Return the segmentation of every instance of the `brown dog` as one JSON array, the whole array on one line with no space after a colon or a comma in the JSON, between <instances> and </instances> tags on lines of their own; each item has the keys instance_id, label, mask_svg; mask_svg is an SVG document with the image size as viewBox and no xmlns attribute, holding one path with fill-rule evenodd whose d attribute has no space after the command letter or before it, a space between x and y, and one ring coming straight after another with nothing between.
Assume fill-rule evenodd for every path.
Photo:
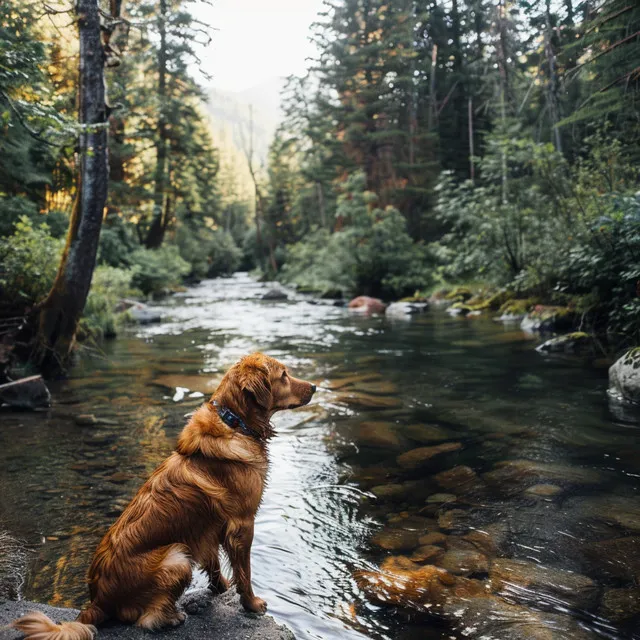
<instances>
[{"instance_id":1,"label":"brown dog","mask_svg":"<svg viewBox=\"0 0 640 640\"><path fill-rule=\"evenodd\" d=\"M205 569L213 593L223 593L229 586L220 571L219 546L224 549L232 566L234 580L244 608L255 613L265 613L267 602L254 595L251 584L250 554L256 513L261 502L268 467L267 440L275 434L269 420L275 412L308 404L316 386L290 376L285 366L272 358L256 353L242 359L227 372L210 401L197 410L179 437L176 451L156 469L99 544L88 573L91 603L79 615L75 622L56 624L42 613L29 613L11 625L33 640L87 640L93 637L94 627L110 617L151 630L181 623L186 616L176 608L176 601L191 581L193 563Z\"/></svg>"}]
</instances>

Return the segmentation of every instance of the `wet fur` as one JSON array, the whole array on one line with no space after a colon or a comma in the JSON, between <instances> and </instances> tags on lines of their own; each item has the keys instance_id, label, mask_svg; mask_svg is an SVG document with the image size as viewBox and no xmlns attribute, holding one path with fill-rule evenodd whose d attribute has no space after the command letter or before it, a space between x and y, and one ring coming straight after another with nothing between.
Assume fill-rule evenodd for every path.
<instances>
[{"instance_id":1,"label":"wet fur","mask_svg":"<svg viewBox=\"0 0 640 640\"><path fill-rule=\"evenodd\" d=\"M267 440L275 434L269 421L274 412L308 403L316 388L311 384L291 377L281 363L260 353L244 358L230 369L209 402L197 410L180 435L176 449L154 472L106 534L96 550L88 575L91 604L81 612L76 622L57 625L40 613L31 613L14 622L13 626L33 640L83 640L94 637L94 626L110 617L151 630L183 622L185 615L176 608L176 602L191 580L193 564L199 564L208 575L210 586L214 593L224 592L230 586L220 572L219 549L224 548L233 571L233 579L245 610L263 614L267 604L252 591L250 558L255 516L261 502L268 468ZM254 433L250 436L229 427L219 417L213 400L240 416Z\"/></svg>"}]
</instances>

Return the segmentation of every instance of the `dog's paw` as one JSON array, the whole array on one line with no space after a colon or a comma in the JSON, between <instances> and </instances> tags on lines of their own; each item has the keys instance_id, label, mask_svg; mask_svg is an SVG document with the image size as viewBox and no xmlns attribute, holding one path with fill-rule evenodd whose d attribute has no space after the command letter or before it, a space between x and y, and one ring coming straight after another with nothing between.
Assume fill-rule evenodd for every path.
<instances>
[{"instance_id":1,"label":"dog's paw","mask_svg":"<svg viewBox=\"0 0 640 640\"><path fill-rule=\"evenodd\" d=\"M266 601L258 597L254 597L251 599L242 599L241 602L244 609L250 612L255 613L259 615L263 615L267 609L267 605Z\"/></svg>"},{"instance_id":2,"label":"dog's paw","mask_svg":"<svg viewBox=\"0 0 640 640\"><path fill-rule=\"evenodd\" d=\"M211 593L207 590L198 590L184 595L180 600L180 604L189 615L197 615L211 605Z\"/></svg>"}]
</instances>

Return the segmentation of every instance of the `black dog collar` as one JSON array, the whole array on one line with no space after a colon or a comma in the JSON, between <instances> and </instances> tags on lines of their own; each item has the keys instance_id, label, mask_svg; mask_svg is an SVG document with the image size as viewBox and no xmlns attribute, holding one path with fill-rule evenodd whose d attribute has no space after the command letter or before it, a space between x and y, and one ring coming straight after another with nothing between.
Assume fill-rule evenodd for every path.
<instances>
[{"instance_id":1,"label":"black dog collar","mask_svg":"<svg viewBox=\"0 0 640 640\"><path fill-rule=\"evenodd\" d=\"M211 404L216 407L219 417L229 426L234 429L238 429L246 435L254 436L255 434L251 428L238 416L229 409L218 405L217 401L213 400Z\"/></svg>"}]
</instances>

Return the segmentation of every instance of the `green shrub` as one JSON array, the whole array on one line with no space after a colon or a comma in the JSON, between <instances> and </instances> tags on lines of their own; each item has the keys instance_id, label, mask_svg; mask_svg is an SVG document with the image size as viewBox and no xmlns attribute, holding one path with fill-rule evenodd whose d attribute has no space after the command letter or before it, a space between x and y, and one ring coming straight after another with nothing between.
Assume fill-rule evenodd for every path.
<instances>
[{"instance_id":1,"label":"green shrub","mask_svg":"<svg viewBox=\"0 0 640 640\"><path fill-rule=\"evenodd\" d=\"M237 245L233 237L229 232L220 229L213 232L211 240L208 246L209 261L209 265L207 273L208 277L214 277L231 274L238 270L242 261L243 255L243 251Z\"/></svg>"},{"instance_id":2,"label":"green shrub","mask_svg":"<svg viewBox=\"0 0 640 640\"><path fill-rule=\"evenodd\" d=\"M132 288L133 270L125 269L102 265L96 268L93 275L91 287L87 300L80 325L80 332L93 338L114 337L117 332L117 326L118 316L115 311L117 304L122 298L133 296L140 293Z\"/></svg>"},{"instance_id":3,"label":"green shrub","mask_svg":"<svg viewBox=\"0 0 640 640\"><path fill-rule=\"evenodd\" d=\"M49 228L46 224L34 225L28 216L23 216L15 225L15 233L11 236L0 239L0 298L19 305L27 305L35 303L47 295L55 278L64 241L52 237Z\"/></svg>"},{"instance_id":4,"label":"green shrub","mask_svg":"<svg viewBox=\"0 0 640 640\"><path fill-rule=\"evenodd\" d=\"M365 190L365 180L362 173L356 173L347 180L343 194L339 197L336 216L344 225L342 229L332 234L323 229L315 231L301 242L289 247L286 264L283 269L283 278L299 286L320 291L339 290L352 294L379 295L385 297L396 297L412 293L429 285L431 281L430 255L424 246L413 242L406 229L405 219L397 209L390 207L383 209L375 207L377 196Z\"/></svg>"},{"instance_id":5,"label":"green shrub","mask_svg":"<svg viewBox=\"0 0 640 640\"><path fill-rule=\"evenodd\" d=\"M119 216L113 216L107 218L103 224L100 235L97 258L97 265L106 265L114 267L127 267L131 265L131 257L133 253L139 246L132 225L125 223Z\"/></svg>"},{"instance_id":6,"label":"green shrub","mask_svg":"<svg viewBox=\"0 0 640 640\"><path fill-rule=\"evenodd\" d=\"M156 295L181 284L182 278L190 272L191 266L180 255L177 247L165 245L157 249L148 249L140 247L133 252L129 258L133 274L132 285L146 295Z\"/></svg>"},{"instance_id":7,"label":"green shrub","mask_svg":"<svg viewBox=\"0 0 640 640\"><path fill-rule=\"evenodd\" d=\"M68 216L62 212L58 211L51 211L45 214L40 213L35 203L21 196L0 198L0 237L6 237L10 236L15 232L17 223L24 217L28 218L34 227L43 224L47 225L50 235L55 238L61 238L65 236L68 228Z\"/></svg>"}]
</instances>

